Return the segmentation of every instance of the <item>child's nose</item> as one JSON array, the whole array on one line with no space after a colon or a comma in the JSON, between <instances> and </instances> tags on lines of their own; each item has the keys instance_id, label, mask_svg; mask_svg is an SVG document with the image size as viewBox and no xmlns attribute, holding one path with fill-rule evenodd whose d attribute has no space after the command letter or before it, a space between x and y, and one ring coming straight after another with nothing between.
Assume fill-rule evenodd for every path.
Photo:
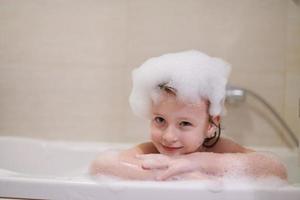
<instances>
[{"instance_id":1,"label":"child's nose","mask_svg":"<svg viewBox=\"0 0 300 200\"><path fill-rule=\"evenodd\" d=\"M176 129L171 126L169 126L165 131L163 134L162 138L164 139L162 140L168 143L174 143L178 141L178 137L177 134Z\"/></svg>"}]
</instances>

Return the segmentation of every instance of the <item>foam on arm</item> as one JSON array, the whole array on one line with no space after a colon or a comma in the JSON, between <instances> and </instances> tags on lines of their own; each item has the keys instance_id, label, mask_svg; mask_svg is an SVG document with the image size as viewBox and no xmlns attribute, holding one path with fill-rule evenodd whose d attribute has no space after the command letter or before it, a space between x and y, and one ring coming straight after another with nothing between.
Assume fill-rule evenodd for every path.
<instances>
[{"instance_id":1,"label":"foam on arm","mask_svg":"<svg viewBox=\"0 0 300 200\"><path fill-rule=\"evenodd\" d=\"M136 154L142 154L146 151L152 150L150 145L142 144L138 146L131 149L119 152L104 152L97 157L92 163L90 167L90 173L93 175L106 175L118 177L125 179L134 180L155 180L155 171L144 170L141 166L140 160L136 159Z\"/></svg>"}]
</instances>

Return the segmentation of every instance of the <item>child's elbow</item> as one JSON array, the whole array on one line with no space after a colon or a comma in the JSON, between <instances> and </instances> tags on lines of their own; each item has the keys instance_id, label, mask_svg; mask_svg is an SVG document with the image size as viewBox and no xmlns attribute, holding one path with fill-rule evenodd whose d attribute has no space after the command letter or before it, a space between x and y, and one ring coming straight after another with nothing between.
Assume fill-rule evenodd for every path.
<instances>
[{"instance_id":1,"label":"child's elbow","mask_svg":"<svg viewBox=\"0 0 300 200\"><path fill-rule=\"evenodd\" d=\"M280 160L277 156L272 156L260 154L256 154L256 158L257 158L255 163L256 167L258 174L256 174L263 177L268 176L275 176L280 178L284 180L287 180L288 178L287 170L285 166Z\"/></svg>"},{"instance_id":2,"label":"child's elbow","mask_svg":"<svg viewBox=\"0 0 300 200\"><path fill-rule=\"evenodd\" d=\"M279 158L271 157L269 161L269 165L271 170L270 169L271 174L269 175L273 175L278 177L284 180L287 180L288 178L287 170L285 166L280 160Z\"/></svg>"},{"instance_id":3,"label":"child's elbow","mask_svg":"<svg viewBox=\"0 0 300 200\"><path fill-rule=\"evenodd\" d=\"M89 167L89 174L92 175L103 174L107 174L111 173L111 171L113 167L115 164L115 160L117 159L117 155L112 155L114 154L105 153L107 154L101 154L93 161L91 163Z\"/></svg>"},{"instance_id":4,"label":"child's elbow","mask_svg":"<svg viewBox=\"0 0 300 200\"><path fill-rule=\"evenodd\" d=\"M275 175L284 180L287 180L288 179L288 175L287 170L283 163L279 162L277 165L279 166L276 167L275 174Z\"/></svg>"},{"instance_id":5,"label":"child's elbow","mask_svg":"<svg viewBox=\"0 0 300 200\"><path fill-rule=\"evenodd\" d=\"M99 163L99 160L96 160L92 161L92 162L89 167L89 174L91 175L95 175L100 173L101 171L101 163Z\"/></svg>"}]
</instances>

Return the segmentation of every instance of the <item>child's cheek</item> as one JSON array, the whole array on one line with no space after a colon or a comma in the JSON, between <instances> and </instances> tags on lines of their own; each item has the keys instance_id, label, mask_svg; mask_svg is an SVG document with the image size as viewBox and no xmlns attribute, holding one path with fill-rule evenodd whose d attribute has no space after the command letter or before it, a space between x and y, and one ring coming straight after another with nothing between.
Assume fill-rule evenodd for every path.
<instances>
[{"instance_id":1,"label":"child's cheek","mask_svg":"<svg viewBox=\"0 0 300 200\"><path fill-rule=\"evenodd\" d=\"M189 134L185 135L182 139L183 142L189 151L192 152L196 151L202 144L204 140L204 138L202 136L194 134L190 134L188 135Z\"/></svg>"},{"instance_id":2,"label":"child's cheek","mask_svg":"<svg viewBox=\"0 0 300 200\"><path fill-rule=\"evenodd\" d=\"M151 137L152 141L157 142L160 140L160 135L159 131L157 131L153 130L152 132L151 130Z\"/></svg>"},{"instance_id":3,"label":"child's cheek","mask_svg":"<svg viewBox=\"0 0 300 200\"><path fill-rule=\"evenodd\" d=\"M161 134L162 134L160 129L156 126L153 124L151 124L150 129L151 139L155 139L156 140L161 138Z\"/></svg>"}]
</instances>

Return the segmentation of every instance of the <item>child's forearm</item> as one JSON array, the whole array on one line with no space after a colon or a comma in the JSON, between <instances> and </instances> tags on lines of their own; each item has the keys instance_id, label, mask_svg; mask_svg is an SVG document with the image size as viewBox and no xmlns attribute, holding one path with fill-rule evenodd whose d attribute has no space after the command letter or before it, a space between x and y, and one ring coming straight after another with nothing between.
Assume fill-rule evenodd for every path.
<instances>
[{"instance_id":1,"label":"child's forearm","mask_svg":"<svg viewBox=\"0 0 300 200\"><path fill-rule=\"evenodd\" d=\"M200 170L210 174L218 175L222 176L228 174L235 174L242 175L259 177L270 176L277 176L283 179L287 179L287 175L285 167L279 160L270 156L254 152L252 153L224 153L226 154L218 153L212 153L201 152L191 155L193 160L197 162Z\"/></svg>"},{"instance_id":2,"label":"child's forearm","mask_svg":"<svg viewBox=\"0 0 300 200\"><path fill-rule=\"evenodd\" d=\"M129 160L123 159L120 155L116 154L112 154L114 155L101 155L94 161L93 162L90 168L90 173L93 175L101 174L102 175L110 175L118 177L125 179L136 180L153 180L155 176L154 177L154 172L147 170L142 169L139 164L139 163L133 160Z\"/></svg>"}]
</instances>

